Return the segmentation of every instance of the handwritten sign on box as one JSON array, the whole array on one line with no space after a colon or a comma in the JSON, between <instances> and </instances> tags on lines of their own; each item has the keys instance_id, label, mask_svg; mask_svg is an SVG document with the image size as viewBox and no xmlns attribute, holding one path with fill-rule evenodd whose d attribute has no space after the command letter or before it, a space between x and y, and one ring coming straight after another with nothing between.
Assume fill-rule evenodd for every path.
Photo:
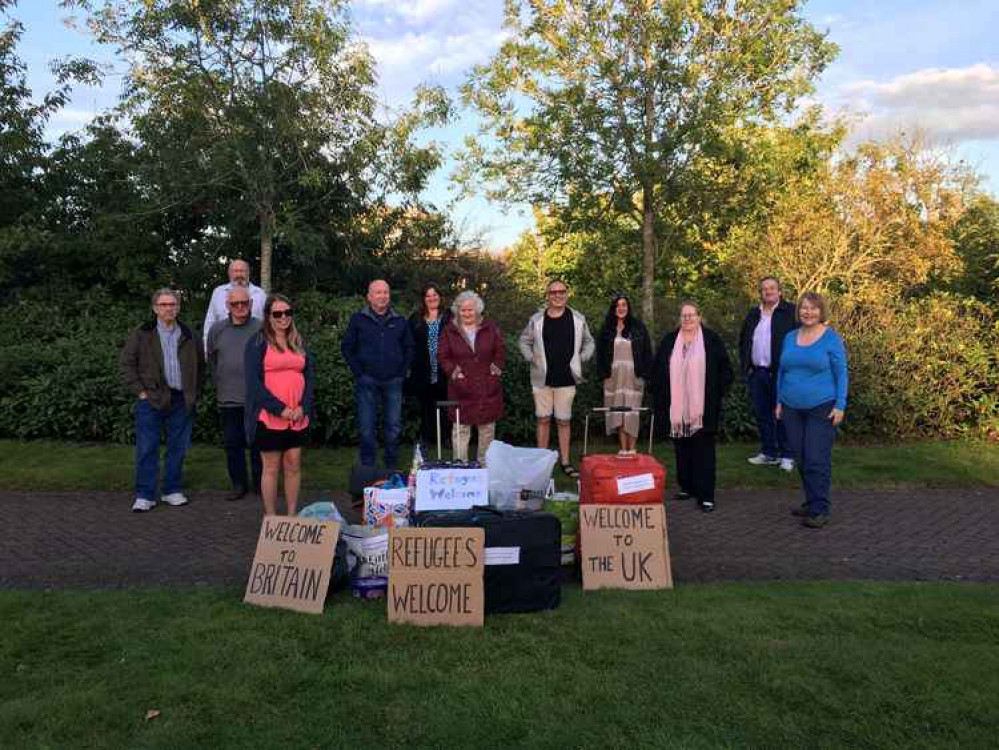
<instances>
[{"instance_id":1,"label":"handwritten sign on box","mask_svg":"<svg viewBox=\"0 0 999 750\"><path fill-rule=\"evenodd\" d=\"M484 618L484 553L485 531L480 528L392 528L389 533L389 566L388 617L390 622L423 625L483 626Z\"/></svg>"},{"instance_id":2,"label":"handwritten sign on box","mask_svg":"<svg viewBox=\"0 0 999 750\"><path fill-rule=\"evenodd\" d=\"M296 517L266 516L263 520L255 554L243 601L260 606L283 608L307 613L322 614L324 606L340 527L339 523Z\"/></svg>"},{"instance_id":3,"label":"handwritten sign on box","mask_svg":"<svg viewBox=\"0 0 999 750\"><path fill-rule=\"evenodd\" d=\"M664 507L660 504L640 505L580 505L580 534L583 590L606 588L633 589L664 589L673 587Z\"/></svg>"},{"instance_id":4,"label":"handwritten sign on box","mask_svg":"<svg viewBox=\"0 0 999 750\"><path fill-rule=\"evenodd\" d=\"M439 468L417 471L415 511L442 510L466 510L475 505L488 505L488 473L487 469Z\"/></svg>"}]
</instances>

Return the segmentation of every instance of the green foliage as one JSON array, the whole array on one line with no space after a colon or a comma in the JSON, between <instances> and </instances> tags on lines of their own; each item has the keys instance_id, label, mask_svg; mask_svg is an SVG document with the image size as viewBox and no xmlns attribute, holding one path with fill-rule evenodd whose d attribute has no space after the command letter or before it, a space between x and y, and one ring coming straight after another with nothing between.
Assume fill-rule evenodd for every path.
<instances>
[{"instance_id":1,"label":"green foliage","mask_svg":"<svg viewBox=\"0 0 999 750\"><path fill-rule=\"evenodd\" d=\"M955 283L956 288L994 306L999 296L999 201L989 195L981 194L974 197L967 209L950 232L957 254L964 262L964 272Z\"/></svg>"}]
</instances>

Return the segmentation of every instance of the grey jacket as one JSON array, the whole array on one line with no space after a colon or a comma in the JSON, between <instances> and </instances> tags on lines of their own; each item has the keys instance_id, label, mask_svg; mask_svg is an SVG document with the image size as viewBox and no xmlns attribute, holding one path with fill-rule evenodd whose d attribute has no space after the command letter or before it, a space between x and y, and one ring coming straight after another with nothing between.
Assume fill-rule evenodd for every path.
<instances>
[{"instance_id":1,"label":"grey jacket","mask_svg":"<svg viewBox=\"0 0 999 750\"><path fill-rule=\"evenodd\" d=\"M518 343L520 351L525 360L531 363L531 384L533 388L543 388L545 384L547 369L543 337L544 307L533 315L520 335ZM595 350L595 344L584 315L567 306L567 312L572 314L574 326L574 349L570 364L570 371L577 384L583 382L582 363L592 358Z\"/></svg>"}]
</instances>

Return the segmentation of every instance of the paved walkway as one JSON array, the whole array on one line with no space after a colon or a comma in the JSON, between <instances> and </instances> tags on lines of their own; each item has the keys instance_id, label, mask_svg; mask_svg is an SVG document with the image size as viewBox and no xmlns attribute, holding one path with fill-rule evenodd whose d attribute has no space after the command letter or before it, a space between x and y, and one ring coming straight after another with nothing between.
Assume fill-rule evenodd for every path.
<instances>
[{"instance_id":1,"label":"paved walkway","mask_svg":"<svg viewBox=\"0 0 999 750\"><path fill-rule=\"evenodd\" d=\"M732 491L719 493L716 513L704 515L691 503L668 504L670 546L677 583L743 580L801 580L834 579L999 581L999 489L952 490L835 492L833 521L824 530L806 530L787 512L800 496L795 492ZM113 588L129 586L200 585L245 585L262 515L256 498L226 503L221 492L194 492L189 506L176 508L161 505L149 514L131 514L129 492L14 492L0 492L0 588Z\"/></svg>"}]
</instances>

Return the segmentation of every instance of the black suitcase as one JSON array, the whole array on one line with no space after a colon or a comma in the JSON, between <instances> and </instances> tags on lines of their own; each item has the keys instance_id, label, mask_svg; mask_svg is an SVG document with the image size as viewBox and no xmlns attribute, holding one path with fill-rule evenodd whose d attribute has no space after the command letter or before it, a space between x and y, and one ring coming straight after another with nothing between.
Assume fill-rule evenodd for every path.
<instances>
[{"instance_id":1,"label":"black suitcase","mask_svg":"<svg viewBox=\"0 0 999 750\"><path fill-rule=\"evenodd\" d=\"M470 510L454 511L424 511L415 515L415 525L423 527L472 527L484 529L487 563L484 570L485 613L523 613L556 608L560 604L561 572L561 523L555 515L546 512L502 511L485 506L476 506ZM498 554L506 558L502 564L489 564L490 557ZM515 556L518 562L511 562Z\"/></svg>"}]
</instances>

